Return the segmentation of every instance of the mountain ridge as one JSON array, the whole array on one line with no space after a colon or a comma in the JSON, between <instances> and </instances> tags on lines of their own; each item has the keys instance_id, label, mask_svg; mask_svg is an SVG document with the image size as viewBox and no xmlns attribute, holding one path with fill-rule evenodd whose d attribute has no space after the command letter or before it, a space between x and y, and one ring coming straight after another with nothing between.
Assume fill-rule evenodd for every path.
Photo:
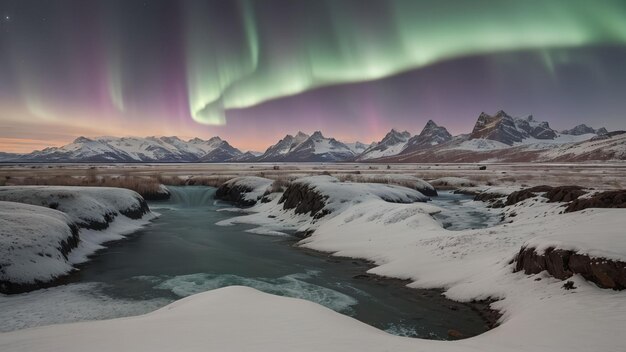
<instances>
[{"instance_id":1,"label":"mountain ridge","mask_svg":"<svg viewBox=\"0 0 626 352\"><path fill-rule=\"evenodd\" d=\"M558 150L562 146L576 147L584 142L614 140L620 133L612 133L603 128L595 129L584 124L559 132L551 128L548 122L535 120L533 116L514 117L499 109L493 116L483 112L478 117L471 133L454 136L444 127L429 119L419 134L413 135L409 132L392 129L379 141L366 144L359 142L345 143L332 137L325 137L320 130L309 135L301 131L293 135L289 134L267 148L264 153L243 152L217 136L208 139L194 138L185 141L176 136L122 137L105 136L92 138L80 136L70 143L60 147L50 147L24 154L0 153L0 162L119 162L123 163L142 162L361 162L380 162L418 160L422 162L442 162L459 159L453 155L463 155L462 160L478 160L480 155L495 154L504 155L510 152L517 152ZM617 158L622 154L616 153L610 157ZM603 157L601 152L594 154Z\"/></svg>"}]
</instances>

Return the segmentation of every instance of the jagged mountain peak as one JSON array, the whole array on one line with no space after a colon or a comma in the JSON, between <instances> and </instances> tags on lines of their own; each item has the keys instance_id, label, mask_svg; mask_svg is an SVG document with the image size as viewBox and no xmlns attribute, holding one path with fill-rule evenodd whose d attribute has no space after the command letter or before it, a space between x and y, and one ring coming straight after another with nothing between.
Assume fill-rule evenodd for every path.
<instances>
[{"instance_id":1,"label":"jagged mountain peak","mask_svg":"<svg viewBox=\"0 0 626 352\"><path fill-rule=\"evenodd\" d=\"M379 158L398 154L405 148L408 141L411 137L411 134L407 131L400 132L393 127L383 138L382 140L366 149L362 154L357 157L357 160L366 160Z\"/></svg>"},{"instance_id":2,"label":"jagged mountain peak","mask_svg":"<svg viewBox=\"0 0 626 352\"><path fill-rule=\"evenodd\" d=\"M322 133L322 132L318 130L319 131L315 131L309 138L316 139L325 139L325 138Z\"/></svg>"},{"instance_id":3,"label":"jagged mountain peak","mask_svg":"<svg viewBox=\"0 0 626 352\"><path fill-rule=\"evenodd\" d=\"M563 130L561 133L563 134L577 136L586 134L590 134L603 135L608 133L608 131L604 127L597 129L592 128L585 124L580 124L571 129L567 130Z\"/></svg>"},{"instance_id":4,"label":"jagged mountain peak","mask_svg":"<svg viewBox=\"0 0 626 352\"><path fill-rule=\"evenodd\" d=\"M404 150L400 153L403 154L410 153L422 149L426 149L452 140L452 136L445 127L439 126L432 120L428 120L428 121L422 130L419 135L414 136L409 139Z\"/></svg>"},{"instance_id":5,"label":"jagged mountain peak","mask_svg":"<svg viewBox=\"0 0 626 352\"><path fill-rule=\"evenodd\" d=\"M233 147L227 142L215 137L211 139L215 143L208 143L198 138L186 142L175 136L149 137L102 137L91 139L82 136L75 139L73 143L60 147L47 148L41 151L37 151L20 157L26 161L49 161L72 162L152 162L156 161L181 162L203 161L207 155L213 155L208 161L227 161L242 154L239 150Z\"/></svg>"},{"instance_id":6,"label":"jagged mountain peak","mask_svg":"<svg viewBox=\"0 0 626 352\"><path fill-rule=\"evenodd\" d=\"M78 144L85 143L93 142L93 140L83 136L80 136L76 138L72 143Z\"/></svg>"},{"instance_id":7,"label":"jagged mountain peak","mask_svg":"<svg viewBox=\"0 0 626 352\"><path fill-rule=\"evenodd\" d=\"M525 118L513 118L502 110L500 110L494 115L489 115L483 112L479 116L469 139L489 139L509 145L522 142L527 139L551 140L557 137L556 131L552 130L547 122L540 122L535 120L532 115Z\"/></svg>"},{"instance_id":8,"label":"jagged mountain peak","mask_svg":"<svg viewBox=\"0 0 626 352\"><path fill-rule=\"evenodd\" d=\"M427 129L439 127L432 119L429 119L426 124L424 128L425 129Z\"/></svg>"}]
</instances>

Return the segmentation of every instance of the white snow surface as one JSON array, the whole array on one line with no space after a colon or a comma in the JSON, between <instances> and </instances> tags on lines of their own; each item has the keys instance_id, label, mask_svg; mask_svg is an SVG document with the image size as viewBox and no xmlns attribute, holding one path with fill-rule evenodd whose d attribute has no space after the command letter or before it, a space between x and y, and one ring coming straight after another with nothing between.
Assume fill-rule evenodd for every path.
<instances>
[{"instance_id":1,"label":"white snow surface","mask_svg":"<svg viewBox=\"0 0 626 352\"><path fill-rule=\"evenodd\" d=\"M572 144L567 144L552 148L542 153L541 157L544 159L549 159L569 155L579 156L600 151L608 154L609 152L614 153L613 160L622 160L626 159L626 134L621 134L608 139L591 140L584 143Z\"/></svg>"},{"instance_id":2,"label":"white snow surface","mask_svg":"<svg viewBox=\"0 0 626 352\"><path fill-rule=\"evenodd\" d=\"M2 186L0 190L0 201L9 201L55 208L69 215L72 221L79 224L92 222L107 223L106 214L115 216L124 210L139 209L141 205L141 196L135 192L127 189L104 187L45 186Z\"/></svg>"},{"instance_id":3,"label":"white snow surface","mask_svg":"<svg viewBox=\"0 0 626 352\"><path fill-rule=\"evenodd\" d=\"M455 342L432 341L394 336L310 302L265 294L250 288L240 287L223 288L188 297L147 315L113 320L51 326L0 334L0 351L100 351L123 350L144 351L201 350L230 351L436 351L440 352L495 351L501 352L540 351L623 351L623 337L626 332L626 292L601 289L578 276L571 277L576 289L564 290L562 282L543 273L532 275L514 273L511 260L523 245L535 244L564 246L592 254L624 259L623 230L626 226L626 211L622 209L597 209L560 215L562 204L546 203L541 197L528 199L503 210L518 214L509 222L485 229L454 231L444 230L431 215L439 208L425 203L400 204L383 201L378 191L392 191L393 187L384 185L373 192L367 186L357 189L327 177L313 177L300 180L348 202L337 204L334 212L317 220L313 234L300 242L301 246L344 256L368 259L376 265L369 273L411 280L410 287L443 288L445 296L462 301L497 298L492 307L502 311L501 325L482 335ZM271 202L256 205L245 215L230 221L252 223L277 230L293 229L313 222L310 217L283 210L276 197ZM592 236L584 237L585 232L593 231Z\"/></svg>"},{"instance_id":4,"label":"white snow surface","mask_svg":"<svg viewBox=\"0 0 626 352\"><path fill-rule=\"evenodd\" d=\"M506 149L512 147L502 142L488 139L471 139L462 142L457 146L451 149L465 150L474 151L484 151Z\"/></svg>"},{"instance_id":5,"label":"white snow surface","mask_svg":"<svg viewBox=\"0 0 626 352\"><path fill-rule=\"evenodd\" d=\"M564 222L561 228L548 228L539 236L532 238L526 242L525 246L536 249L537 253L542 253L548 248L554 248L572 250L578 253L586 254L591 257L611 259L626 262L626 236L623 228L625 211L621 209L589 209L579 212L570 213L562 215ZM576 221L581 217L587 221ZM598 224L603 224L598 229Z\"/></svg>"},{"instance_id":6,"label":"white snow surface","mask_svg":"<svg viewBox=\"0 0 626 352\"><path fill-rule=\"evenodd\" d=\"M86 261L89 255L102 248L102 244L109 241L118 240L146 225L155 215L151 213L146 213L142 219L132 220L121 214L121 211L139 208L141 204L141 196L130 190L114 188L44 186L9 186L0 188L0 280L16 283L25 283L46 282L72 271L73 265ZM74 248L66 256L62 251L62 243L70 240L72 236L71 225L77 225L79 240L78 247ZM79 227L83 224L94 221L108 225L105 230L93 230Z\"/></svg>"},{"instance_id":7,"label":"white snow surface","mask_svg":"<svg viewBox=\"0 0 626 352\"><path fill-rule=\"evenodd\" d=\"M43 207L11 202L0 201L0 281L6 281L23 284L37 281L48 281L71 270L71 265L61 251L62 243L72 240L73 235L71 229L72 221L69 216L59 211Z\"/></svg>"},{"instance_id":8,"label":"white snow surface","mask_svg":"<svg viewBox=\"0 0 626 352\"><path fill-rule=\"evenodd\" d=\"M511 261L522 246L535 246L541 249L550 246L574 250L594 256L624 260L626 252L623 230L626 226L626 211L622 209L595 209L561 215L562 204L548 203L541 197L529 199L503 210L508 214L517 213L512 221L484 229L453 231L446 230L431 216L438 208L425 203L395 204L371 197L356 201L314 222L290 211L284 211L274 202L258 205L249 211L258 211L229 221L257 224L262 228L275 231L314 229L313 235L299 242L301 246L342 256L369 259L376 265L369 273L410 280L409 286L419 288L444 288L446 297L462 301L493 298L500 299L491 306L503 312L500 326L482 335L458 342L438 344L435 348L425 341L413 340L411 345L397 350L470 351L613 351L623 347L621 336L625 333L626 293L599 288L578 276L571 277L577 289L565 290L562 282L544 273L533 275L514 273ZM505 195L518 188L501 187L487 190ZM343 350L358 350L369 346L355 342ZM275 217L268 220L268 213Z\"/></svg>"},{"instance_id":9,"label":"white snow surface","mask_svg":"<svg viewBox=\"0 0 626 352\"><path fill-rule=\"evenodd\" d=\"M340 182L337 178L330 176L310 176L294 180L293 183L298 184L305 185L323 195L327 197L325 209L334 212L352 205L372 199L377 199L389 202L400 203L425 202L429 199L420 192L416 190L400 186L374 183L360 183Z\"/></svg>"}]
</instances>

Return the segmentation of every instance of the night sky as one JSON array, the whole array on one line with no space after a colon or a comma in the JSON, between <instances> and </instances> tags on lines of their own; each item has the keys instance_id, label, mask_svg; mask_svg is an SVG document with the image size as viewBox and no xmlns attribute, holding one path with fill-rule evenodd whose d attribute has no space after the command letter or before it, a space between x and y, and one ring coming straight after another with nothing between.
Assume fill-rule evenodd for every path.
<instances>
[{"instance_id":1,"label":"night sky","mask_svg":"<svg viewBox=\"0 0 626 352\"><path fill-rule=\"evenodd\" d=\"M626 1L556 0L493 1L485 0L380 1L376 0L217 0L213 1L157 0L0 0L0 151L26 152L46 146L66 144L78 136L177 135L183 138L220 136L243 150L263 150L287 133L319 130L344 141L378 141L391 127L418 133L429 118L456 134L470 131L479 113L503 109L513 115L534 115L536 119L550 121L553 128L564 129L582 123L614 129L626 129Z\"/></svg>"}]
</instances>

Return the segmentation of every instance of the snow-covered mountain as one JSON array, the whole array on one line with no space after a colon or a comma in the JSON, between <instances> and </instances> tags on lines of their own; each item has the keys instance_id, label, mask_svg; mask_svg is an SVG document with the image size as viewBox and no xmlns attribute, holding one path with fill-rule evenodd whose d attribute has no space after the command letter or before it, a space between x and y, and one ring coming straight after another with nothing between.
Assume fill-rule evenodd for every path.
<instances>
[{"instance_id":1,"label":"snow-covered mountain","mask_svg":"<svg viewBox=\"0 0 626 352\"><path fill-rule=\"evenodd\" d=\"M622 160L626 158L620 146L626 142L620 132L609 132L604 128L595 129L583 124L558 133L546 122L536 121L531 115L524 118L513 117L501 110L494 115L480 113L471 133L454 136L430 119L418 135L413 136L407 131L402 132L392 129L380 142L367 145L359 142L347 143L325 137L318 131L309 136L302 132L286 136L261 154L250 152L243 153L217 136L206 140L196 138L186 141L176 137L101 137L92 139L80 137L71 143L61 147L53 147L27 154L16 154L0 153L0 161L7 162L222 162L330 162L357 161L388 162L472 162L489 160L493 161L582 160ZM612 148L605 152L593 146L608 146ZM572 149L583 154L571 154Z\"/></svg>"},{"instance_id":2,"label":"snow-covered mountain","mask_svg":"<svg viewBox=\"0 0 626 352\"><path fill-rule=\"evenodd\" d=\"M356 141L358 142L350 143L343 143L356 155L358 155L362 153L369 148L376 145L378 143L373 142L373 143L369 145Z\"/></svg>"},{"instance_id":3,"label":"snow-covered mountain","mask_svg":"<svg viewBox=\"0 0 626 352\"><path fill-rule=\"evenodd\" d=\"M309 135L303 133L299 131L295 136L287 135L277 143L269 147L262 155L258 157L257 161L264 162L280 161L284 160L286 156L294 149L309 138Z\"/></svg>"},{"instance_id":4,"label":"snow-covered mountain","mask_svg":"<svg viewBox=\"0 0 626 352\"><path fill-rule=\"evenodd\" d=\"M208 140L196 138L185 142L177 137L149 137L145 138L135 137L101 137L92 139L84 137L79 137L71 143L61 147L52 147L21 156L18 160L22 161L51 162L178 162L209 161L213 162L228 161L243 154L240 151L218 137L214 137Z\"/></svg>"},{"instance_id":5,"label":"snow-covered mountain","mask_svg":"<svg viewBox=\"0 0 626 352\"><path fill-rule=\"evenodd\" d=\"M411 137L410 133L406 131L402 132L393 129L387 133L383 139L375 145L368 148L364 152L357 156L356 160L360 161L380 158L399 154L406 147L407 143Z\"/></svg>"},{"instance_id":6,"label":"snow-covered mountain","mask_svg":"<svg viewBox=\"0 0 626 352\"><path fill-rule=\"evenodd\" d=\"M550 128L549 123L535 121L531 115L526 118L515 118L500 110L494 116L489 115L484 112L480 114L469 139L486 139L496 141L511 146L516 143L520 143L527 139L532 138L540 140L551 140L557 137L557 132Z\"/></svg>"},{"instance_id":7,"label":"snow-covered mountain","mask_svg":"<svg viewBox=\"0 0 626 352\"><path fill-rule=\"evenodd\" d=\"M429 120L419 135L414 136L409 139L404 150L400 153L409 153L416 150L432 147L452 140L452 136L444 126L438 126L433 120Z\"/></svg>"},{"instance_id":8,"label":"snow-covered mountain","mask_svg":"<svg viewBox=\"0 0 626 352\"><path fill-rule=\"evenodd\" d=\"M0 161L11 160L18 158L21 155L17 154L11 153L0 152Z\"/></svg>"},{"instance_id":9,"label":"snow-covered mountain","mask_svg":"<svg viewBox=\"0 0 626 352\"><path fill-rule=\"evenodd\" d=\"M351 147L333 138L325 138L320 131L316 131L310 136L299 131L295 136L287 135L277 143L269 147L266 152L255 160L259 162L293 162L297 161L304 162L335 161L344 161L353 160L358 153L352 148L363 148L362 143L356 143Z\"/></svg>"},{"instance_id":10,"label":"snow-covered mountain","mask_svg":"<svg viewBox=\"0 0 626 352\"><path fill-rule=\"evenodd\" d=\"M571 129L562 131L561 134L577 136L586 134L590 134L603 135L608 133L608 131L604 127L597 129L590 127L585 124L580 124Z\"/></svg>"},{"instance_id":11,"label":"snow-covered mountain","mask_svg":"<svg viewBox=\"0 0 626 352\"><path fill-rule=\"evenodd\" d=\"M284 158L284 161L305 161L309 162L318 161L341 161L352 160L356 155L349 147L333 138L325 138L320 131L316 131L311 136L291 150Z\"/></svg>"}]
</instances>

